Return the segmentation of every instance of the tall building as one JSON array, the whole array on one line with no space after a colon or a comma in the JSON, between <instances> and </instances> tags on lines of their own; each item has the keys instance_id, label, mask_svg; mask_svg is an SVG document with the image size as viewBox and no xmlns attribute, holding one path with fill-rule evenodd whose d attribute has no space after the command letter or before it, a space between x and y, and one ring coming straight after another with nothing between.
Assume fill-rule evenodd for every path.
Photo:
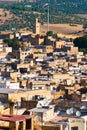
<instances>
[{"instance_id":1,"label":"tall building","mask_svg":"<svg viewBox=\"0 0 87 130\"><path fill-rule=\"evenodd\" d=\"M36 18L34 27L34 31L32 31L36 34L40 34L40 23L38 22L38 18Z\"/></svg>"}]
</instances>

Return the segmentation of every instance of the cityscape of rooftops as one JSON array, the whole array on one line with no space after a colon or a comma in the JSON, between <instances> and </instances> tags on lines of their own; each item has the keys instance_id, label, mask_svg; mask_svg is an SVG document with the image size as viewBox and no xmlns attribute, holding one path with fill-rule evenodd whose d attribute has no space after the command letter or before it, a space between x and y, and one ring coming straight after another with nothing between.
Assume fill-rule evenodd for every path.
<instances>
[{"instance_id":1,"label":"cityscape of rooftops","mask_svg":"<svg viewBox=\"0 0 87 130\"><path fill-rule=\"evenodd\" d=\"M87 130L87 1L85 0L0 0L0 130Z\"/></svg>"}]
</instances>

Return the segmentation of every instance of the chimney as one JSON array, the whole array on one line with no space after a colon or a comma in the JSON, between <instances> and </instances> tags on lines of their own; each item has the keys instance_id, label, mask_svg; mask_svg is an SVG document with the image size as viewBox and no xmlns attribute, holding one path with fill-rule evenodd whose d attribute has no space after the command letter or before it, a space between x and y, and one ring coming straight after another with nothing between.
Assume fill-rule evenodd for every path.
<instances>
[{"instance_id":1,"label":"chimney","mask_svg":"<svg viewBox=\"0 0 87 130\"><path fill-rule=\"evenodd\" d=\"M13 115L14 113L14 105L15 103L11 101L9 104L10 110L10 115Z\"/></svg>"}]
</instances>

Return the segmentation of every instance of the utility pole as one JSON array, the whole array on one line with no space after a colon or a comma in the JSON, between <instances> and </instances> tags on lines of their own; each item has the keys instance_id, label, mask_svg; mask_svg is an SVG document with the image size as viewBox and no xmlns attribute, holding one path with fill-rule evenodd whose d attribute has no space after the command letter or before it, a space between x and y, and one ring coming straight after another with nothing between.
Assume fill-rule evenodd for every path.
<instances>
[{"instance_id":1,"label":"utility pole","mask_svg":"<svg viewBox=\"0 0 87 130\"><path fill-rule=\"evenodd\" d=\"M42 7L47 7L47 31L49 31L49 3L47 3Z\"/></svg>"},{"instance_id":2,"label":"utility pole","mask_svg":"<svg viewBox=\"0 0 87 130\"><path fill-rule=\"evenodd\" d=\"M48 26L47 24L47 31L49 31L49 3L48 5L48 16L47 20L48 18L47 22Z\"/></svg>"}]
</instances>

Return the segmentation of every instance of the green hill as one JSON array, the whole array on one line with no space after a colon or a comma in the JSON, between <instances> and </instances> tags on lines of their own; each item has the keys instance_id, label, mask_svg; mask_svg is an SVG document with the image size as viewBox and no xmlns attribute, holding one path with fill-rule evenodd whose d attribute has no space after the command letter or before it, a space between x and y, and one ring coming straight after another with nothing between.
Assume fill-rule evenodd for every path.
<instances>
[{"instance_id":1,"label":"green hill","mask_svg":"<svg viewBox=\"0 0 87 130\"><path fill-rule=\"evenodd\" d=\"M47 2L49 5L49 19L50 23L54 24L61 23L68 23L72 25L73 24L87 24L87 17L82 17L79 15L76 14L87 14L87 0L38 0L35 2L29 2L29 0L23 0L23 2L16 3L14 4L9 4L11 5L6 4L0 5L0 7L6 9L4 10L9 10L19 18L18 22L14 19L8 21L1 26L0 25L0 30L7 29L7 30L13 28L13 27L17 29L26 27L28 29L33 29L34 21L36 17L38 17L40 22L43 24L47 22L48 7L44 6Z\"/></svg>"}]
</instances>

